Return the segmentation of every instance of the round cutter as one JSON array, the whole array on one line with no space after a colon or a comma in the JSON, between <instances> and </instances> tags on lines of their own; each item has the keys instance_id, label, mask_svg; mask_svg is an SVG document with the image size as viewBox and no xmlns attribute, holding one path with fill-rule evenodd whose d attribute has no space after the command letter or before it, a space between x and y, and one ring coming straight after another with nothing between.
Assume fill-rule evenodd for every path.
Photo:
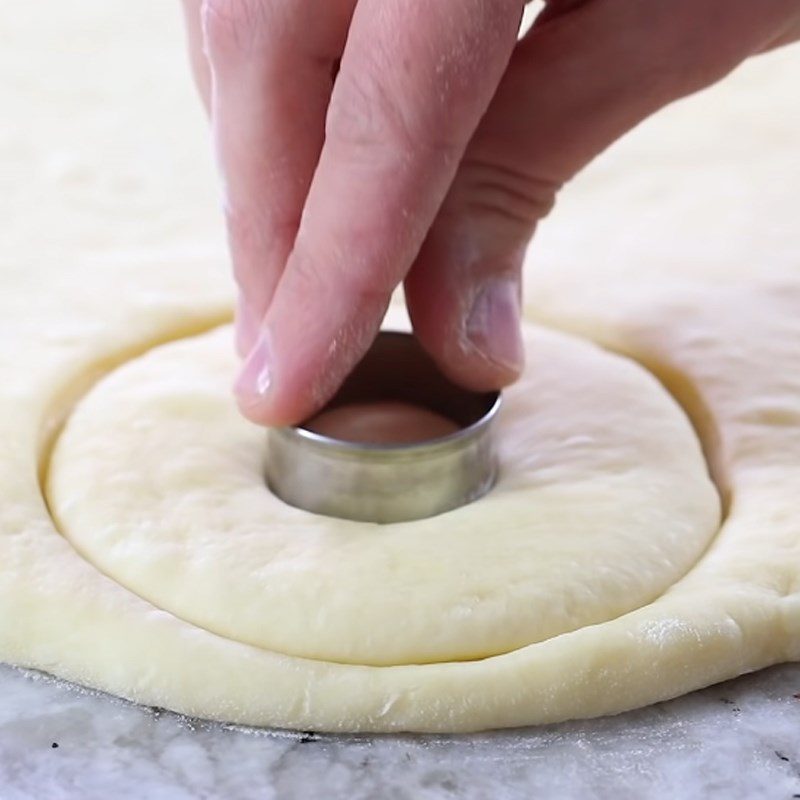
<instances>
[{"instance_id":1,"label":"round cutter","mask_svg":"<svg viewBox=\"0 0 800 800\"><path fill-rule=\"evenodd\" d=\"M308 428L308 421L295 427L273 428L268 433L267 482L273 493L289 504L317 514L354 520L382 523L400 522L433 516L466 504L484 495L496 482L497 462L491 431L501 404L499 392L479 393L459 387L443 375L412 334L382 331L372 346L324 410L372 402L397 401L426 408L457 423L458 430L443 437L405 444L357 443L322 435Z\"/></svg>"}]
</instances>

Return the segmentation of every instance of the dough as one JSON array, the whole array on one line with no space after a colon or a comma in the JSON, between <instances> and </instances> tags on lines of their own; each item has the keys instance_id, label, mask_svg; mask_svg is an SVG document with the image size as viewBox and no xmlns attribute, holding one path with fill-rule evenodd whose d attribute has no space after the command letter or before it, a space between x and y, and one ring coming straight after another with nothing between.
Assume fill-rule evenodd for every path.
<instances>
[{"instance_id":1,"label":"dough","mask_svg":"<svg viewBox=\"0 0 800 800\"><path fill-rule=\"evenodd\" d=\"M202 337L161 347L111 373L82 400L59 437L48 473L48 504L62 534L88 562L154 605L221 636L288 655L349 664L390 665L476 660L617 617L652 601L689 570L719 528L718 500L695 436L682 411L650 376L632 363L565 336L540 329L528 332L531 365L521 381L507 392L497 431L501 473L494 489L483 499L441 516L406 523L378 525L317 516L282 503L264 487L264 430L242 420L228 390L235 365L227 328Z\"/></svg>"},{"instance_id":2,"label":"dough","mask_svg":"<svg viewBox=\"0 0 800 800\"><path fill-rule=\"evenodd\" d=\"M324 411L316 416L303 427L328 437L357 443L408 444L443 437L458 431L459 427L456 423L428 409L402 402L382 401L369 403L355 403Z\"/></svg>"},{"instance_id":3,"label":"dough","mask_svg":"<svg viewBox=\"0 0 800 800\"><path fill-rule=\"evenodd\" d=\"M544 226L529 276L529 314L568 333L530 326L526 379L510 393L500 426L504 471L496 489L470 507L420 522L375 526L316 517L278 503L260 482L263 434L238 417L227 394L233 364L228 329L231 297L200 114L189 91L176 13L159 3L124 9L120 0L80 0L66 8L34 0L1 21L8 46L0 50L10 128L0 138L0 156L12 179L0 194L5 242L0 259L0 659L151 705L218 720L306 729L362 731L463 731L617 713L800 655L800 283L796 222L798 104L795 100L800 54L787 50L754 62L720 88L669 110L613 151L566 193L560 213ZM726 134L662 167L655 156L675 144L686 115ZM63 40L88 42L97 68L89 72L59 47ZM724 515L721 525L706 460L721 491ZM33 40L53 61L24 58ZM674 176L692 173L691 203ZM140 119L168 118L170 125L143 127ZM599 203L597 186L617 193Z\"/></svg>"}]
</instances>

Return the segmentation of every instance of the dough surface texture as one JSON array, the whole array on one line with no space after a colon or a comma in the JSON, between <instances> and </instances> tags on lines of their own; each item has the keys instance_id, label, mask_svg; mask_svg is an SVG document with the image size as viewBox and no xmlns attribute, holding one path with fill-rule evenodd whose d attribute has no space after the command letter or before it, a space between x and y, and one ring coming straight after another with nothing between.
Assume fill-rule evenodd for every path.
<instances>
[{"instance_id":1,"label":"dough surface texture","mask_svg":"<svg viewBox=\"0 0 800 800\"><path fill-rule=\"evenodd\" d=\"M788 50L754 61L720 87L669 109L624 140L567 189L557 214L542 227L527 264L528 366L499 419L502 474L496 489L471 506L428 520L384 527L327 519L284 506L263 485L264 433L240 418L229 395L234 362L229 325L232 299L201 113L192 99L175 10L154 2L132 11L119 0L80 0L67 8L33 0L5 18L0 62L11 128L0 137L2 235L0 269L0 659L149 705L225 722L330 731L465 731L603 715L651 703L800 655L800 244L797 231L800 52ZM58 44L79 41L94 55L92 71ZM34 40L54 61L40 64L24 56ZM141 119L170 120L150 130ZM691 191L675 181L691 173Z\"/></svg>"},{"instance_id":2,"label":"dough surface texture","mask_svg":"<svg viewBox=\"0 0 800 800\"><path fill-rule=\"evenodd\" d=\"M389 665L472 660L502 653L617 616L651 601L689 570L718 529L718 500L694 433L681 410L652 377L637 366L585 343L540 329L528 332L532 363L526 376L508 392L496 430L501 471L496 487L482 500L431 519L391 525L362 524L314 515L284 504L264 487L264 431L240 418L229 392L234 366L228 328L205 336L162 347L112 373L79 404L58 441L49 472L49 506L64 536L96 567L138 595L192 623L234 640L295 656L352 664Z\"/></svg>"}]
</instances>

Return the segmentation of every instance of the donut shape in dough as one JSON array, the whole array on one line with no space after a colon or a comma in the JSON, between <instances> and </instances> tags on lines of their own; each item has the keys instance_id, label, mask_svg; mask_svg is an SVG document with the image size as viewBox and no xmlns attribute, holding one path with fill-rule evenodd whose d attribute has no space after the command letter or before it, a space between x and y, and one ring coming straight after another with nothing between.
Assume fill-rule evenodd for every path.
<instances>
[{"instance_id":1,"label":"donut shape in dough","mask_svg":"<svg viewBox=\"0 0 800 800\"><path fill-rule=\"evenodd\" d=\"M720 506L695 434L681 409L651 376L633 363L563 334L530 327L525 333L532 360L521 380L507 391L496 431L500 469L497 485L481 500L437 517L388 526L318 516L284 504L264 487L264 431L241 418L228 390L235 365L228 329L161 347L113 372L85 397L70 418L54 450L49 473L49 506L63 534L90 563L150 603L206 630L260 648L321 661L380 666L473 660L491 656L614 618L652 601L689 570L718 529Z\"/></svg>"},{"instance_id":2,"label":"donut shape in dough","mask_svg":"<svg viewBox=\"0 0 800 800\"><path fill-rule=\"evenodd\" d=\"M0 391L0 432L6 445L0 468L5 501L0 507L0 657L11 663L32 667L145 704L162 706L192 715L249 724L325 730L374 731L460 731L538 723L617 712L668 697L772 663L797 657L800 628L797 516L794 506L798 439L791 412L797 396L800 281L765 294L747 289L721 296L713 304L705 294L619 312L593 324L593 334L618 347L625 343L666 377L675 376L704 400L710 423L701 425L719 462L729 465L723 476L732 502L730 513L708 551L687 574L652 602L608 621L584 627L499 655L471 661L392 666L341 664L291 656L235 641L191 624L137 596L90 564L57 532L42 498L36 470L38 453L46 461L45 434L74 387L158 341L191 334L217 323L217 307L210 296L160 289L158 269L148 270L144 281L140 264L135 276L149 287L143 303L132 293L120 314L110 316L106 308L78 298L68 311L53 305L48 337L25 325L26 315L7 304L6 322L30 343L25 352L29 371L7 350L7 375L19 376ZM20 274L18 286L37 285L36 273ZM79 329L66 321L77 308L81 310Z\"/></svg>"},{"instance_id":3,"label":"donut shape in dough","mask_svg":"<svg viewBox=\"0 0 800 800\"><path fill-rule=\"evenodd\" d=\"M752 61L712 92L667 110L596 163L594 193L580 179L563 195L561 211L537 233L537 264L528 277L537 316L629 354L657 373L695 418L728 501L728 516L708 551L691 571L655 601L620 617L483 660L387 668L326 663L260 650L199 629L146 602L93 567L56 531L43 498L37 471L48 462L48 444L63 414L99 375L167 340L194 335L228 320L233 300L227 278L200 114L187 88L177 19L167 4L143 4L134 12L118 0L85 0L63 5L34 1L5 18L12 32L0 57L6 68L7 122L0 146L9 180L0 200L5 235L0 280L0 661L37 669L139 702L224 721L343 731L463 731L596 716L641 706L781 661L800 659L800 425L797 420L800 367L800 273L797 267L796 160L798 52L788 49ZM60 45L75 38L90 42L97 69L87 70ZM35 63L23 56L33 40L50 56ZM161 119L168 109L170 126L141 126L141 119ZM545 286L541 280L547 260L556 261ZM136 58L145 40L153 59ZM683 278L680 291L669 277L678 270Z\"/></svg>"}]
</instances>

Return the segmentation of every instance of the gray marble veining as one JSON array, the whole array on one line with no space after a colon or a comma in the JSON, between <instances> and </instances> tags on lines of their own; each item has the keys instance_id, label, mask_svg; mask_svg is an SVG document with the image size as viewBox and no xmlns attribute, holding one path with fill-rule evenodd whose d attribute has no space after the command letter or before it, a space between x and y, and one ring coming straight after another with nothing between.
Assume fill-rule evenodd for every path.
<instances>
[{"instance_id":1,"label":"gray marble veining","mask_svg":"<svg viewBox=\"0 0 800 800\"><path fill-rule=\"evenodd\" d=\"M309 798L360 800L509 800L539 798L594 800L745 798L789 800L800 795L800 664L775 668L649 708L605 719L467 736L427 736L337 737L240 730L210 723L193 722L168 713L139 708L107 696L90 694L36 675L0 666L0 800L212 800L305 800Z\"/></svg>"}]
</instances>

